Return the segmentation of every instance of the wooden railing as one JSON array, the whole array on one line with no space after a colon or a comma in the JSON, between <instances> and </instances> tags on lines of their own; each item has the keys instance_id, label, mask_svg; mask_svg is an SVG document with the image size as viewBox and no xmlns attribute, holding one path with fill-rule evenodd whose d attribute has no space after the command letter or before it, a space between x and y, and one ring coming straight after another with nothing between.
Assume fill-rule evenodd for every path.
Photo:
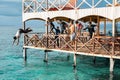
<instances>
[{"instance_id":1,"label":"wooden railing","mask_svg":"<svg viewBox=\"0 0 120 80\"><path fill-rule=\"evenodd\" d=\"M89 36L77 36L75 39L74 43L71 41L69 35L63 34L64 35L60 35L56 37L56 35L48 34L49 35L43 34L27 34L26 37L26 41L25 46L32 46L41 48L52 49L56 49L70 51L82 52L92 54L99 54L113 56L113 55L116 56L120 55L120 37L116 37L114 38L115 37L105 36L94 36L93 38L89 39Z\"/></svg>"}]
</instances>

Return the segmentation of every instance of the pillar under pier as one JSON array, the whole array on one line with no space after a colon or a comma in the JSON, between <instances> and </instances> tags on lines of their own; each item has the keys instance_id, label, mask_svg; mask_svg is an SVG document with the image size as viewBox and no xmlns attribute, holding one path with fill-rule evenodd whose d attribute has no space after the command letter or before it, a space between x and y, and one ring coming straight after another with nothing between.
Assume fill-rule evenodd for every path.
<instances>
[{"instance_id":1,"label":"pillar under pier","mask_svg":"<svg viewBox=\"0 0 120 80\"><path fill-rule=\"evenodd\" d=\"M111 74L112 74L114 70L114 66L115 60L112 58L110 58L110 68L109 69Z\"/></svg>"},{"instance_id":2,"label":"pillar under pier","mask_svg":"<svg viewBox=\"0 0 120 80\"><path fill-rule=\"evenodd\" d=\"M68 52L67 54L67 60L71 59L70 58L70 54Z\"/></svg>"},{"instance_id":3,"label":"pillar under pier","mask_svg":"<svg viewBox=\"0 0 120 80\"><path fill-rule=\"evenodd\" d=\"M48 62L48 53L49 52L45 51L44 58L44 62Z\"/></svg>"},{"instance_id":4,"label":"pillar under pier","mask_svg":"<svg viewBox=\"0 0 120 80\"><path fill-rule=\"evenodd\" d=\"M93 63L96 64L96 57L94 55L93 59Z\"/></svg>"},{"instance_id":5,"label":"pillar under pier","mask_svg":"<svg viewBox=\"0 0 120 80\"><path fill-rule=\"evenodd\" d=\"M76 54L74 52L74 62L73 67L76 68Z\"/></svg>"},{"instance_id":6,"label":"pillar under pier","mask_svg":"<svg viewBox=\"0 0 120 80\"><path fill-rule=\"evenodd\" d=\"M25 48L23 48L23 56L25 62L27 59L27 49Z\"/></svg>"}]
</instances>

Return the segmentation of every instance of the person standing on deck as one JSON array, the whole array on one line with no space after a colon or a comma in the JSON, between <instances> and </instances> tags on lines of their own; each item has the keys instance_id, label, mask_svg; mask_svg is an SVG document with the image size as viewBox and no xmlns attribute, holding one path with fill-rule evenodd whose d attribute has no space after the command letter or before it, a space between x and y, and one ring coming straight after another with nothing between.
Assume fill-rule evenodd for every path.
<instances>
[{"instance_id":1,"label":"person standing on deck","mask_svg":"<svg viewBox=\"0 0 120 80\"><path fill-rule=\"evenodd\" d=\"M88 30L90 36L90 40L92 38L94 31L95 33L94 27L97 25L92 25L91 21L90 23L89 21L89 25L85 28L83 30L89 29Z\"/></svg>"},{"instance_id":2,"label":"person standing on deck","mask_svg":"<svg viewBox=\"0 0 120 80\"><path fill-rule=\"evenodd\" d=\"M49 17L46 19L48 20L48 24L50 27L50 33L56 33L52 30L55 29L55 26L52 22L52 20L51 22Z\"/></svg>"},{"instance_id":3,"label":"person standing on deck","mask_svg":"<svg viewBox=\"0 0 120 80\"><path fill-rule=\"evenodd\" d=\"M60 24L61 30L61 34L65 33L67 24L63 21L61 20L60 19Z\"/></svg>"},{"instance_id":4,"label":"person standing on deck","mask_svg":"<svg viewBox=\"0 0 120 80\"><path fill-rule=\"evenodd\" d=\"M59 47L59 40L58 35L60 34L60 30L58 26L57 27L56 29L55 27L56 34L55 35L55 39L57 43L57 47Z\"/></svg>"},{"instance_id":5,"label":"person standing on deck","mask_svg":"<svg viewBox=\"0 0 120 80\"><path fill-rule=\"evenodd\" d=\"M75 36L76 36L75 31L75 27L73 23L73 20L70 20L70 26L69 24L70 28L69 27L70 31L70 39L72 42L72 44L74 44Z\"/></svg>"},{"instance_id":6,"label":"person standing on deck","mask_svg":"<svg viewBox=\"0 0 120 80\"><path fill-rule=\"evenodd\" d=\"M76 28L76 32L77 36L80 36L81 34L81 30L83 27L83 25L77 21L75 23Z\"/></svg>"},{"instance_id":7,"label":"person standing on deck","mask_svg":"<svg viewBox=\"0 0 120 80\"><path fill-rule=\"evenodd\" d=\"M55 18L54 19L53 23L55 26L55 30L59 25L60 27L60 21Z\"/></svg>"}]
</instances>

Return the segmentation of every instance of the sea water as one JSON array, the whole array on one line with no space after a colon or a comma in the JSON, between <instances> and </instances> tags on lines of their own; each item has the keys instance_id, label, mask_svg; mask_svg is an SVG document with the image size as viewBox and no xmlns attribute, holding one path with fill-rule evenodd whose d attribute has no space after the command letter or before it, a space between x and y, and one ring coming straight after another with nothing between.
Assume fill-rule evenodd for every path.
<instances>
[{"instance_id":1,"label":"sea water","mask_svg":"<svg viewBox=\"0 0 120 80\"><path fill-rule=\"evenodd\" d=\"M20 43L18 46L14 45L12 45L13 37L15 35L16 31L19 28L16 26L0 26L0 80L120 80L120 60L116 60L114 70L114 74L112 75L109 74L109 59L96 57L96 64L93 63L93 57L79 55L78 57L77 55L77 66L75 70L73 67L73 54L70 54L70 58L68 61L67 57L67 53L53 52L49 52L48 55L48 61L47 63L43 62L44 58L44 51L31 49L28 49L27 54L27 60L25 63L22 56L23 50L22 44L23 44L22 38L20 39Z\"/></svg>"}]
</instances>

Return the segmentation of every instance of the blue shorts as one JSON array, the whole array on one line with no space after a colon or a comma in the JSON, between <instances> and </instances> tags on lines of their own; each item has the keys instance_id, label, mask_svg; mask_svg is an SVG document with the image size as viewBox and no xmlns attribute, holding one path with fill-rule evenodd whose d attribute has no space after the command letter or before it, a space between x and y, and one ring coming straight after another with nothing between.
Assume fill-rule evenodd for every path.
<instances>
[{"instance_id":1,"label":"blue shorts","mask_svg":"<svg viewBox=\"0 0 120 80\"><path fill-rule=\"evenodd\" d=\"M70 36L70 39L71 41L75 39L76 34L74 33L73 32Z\"/></svg>"}]
</instances>

